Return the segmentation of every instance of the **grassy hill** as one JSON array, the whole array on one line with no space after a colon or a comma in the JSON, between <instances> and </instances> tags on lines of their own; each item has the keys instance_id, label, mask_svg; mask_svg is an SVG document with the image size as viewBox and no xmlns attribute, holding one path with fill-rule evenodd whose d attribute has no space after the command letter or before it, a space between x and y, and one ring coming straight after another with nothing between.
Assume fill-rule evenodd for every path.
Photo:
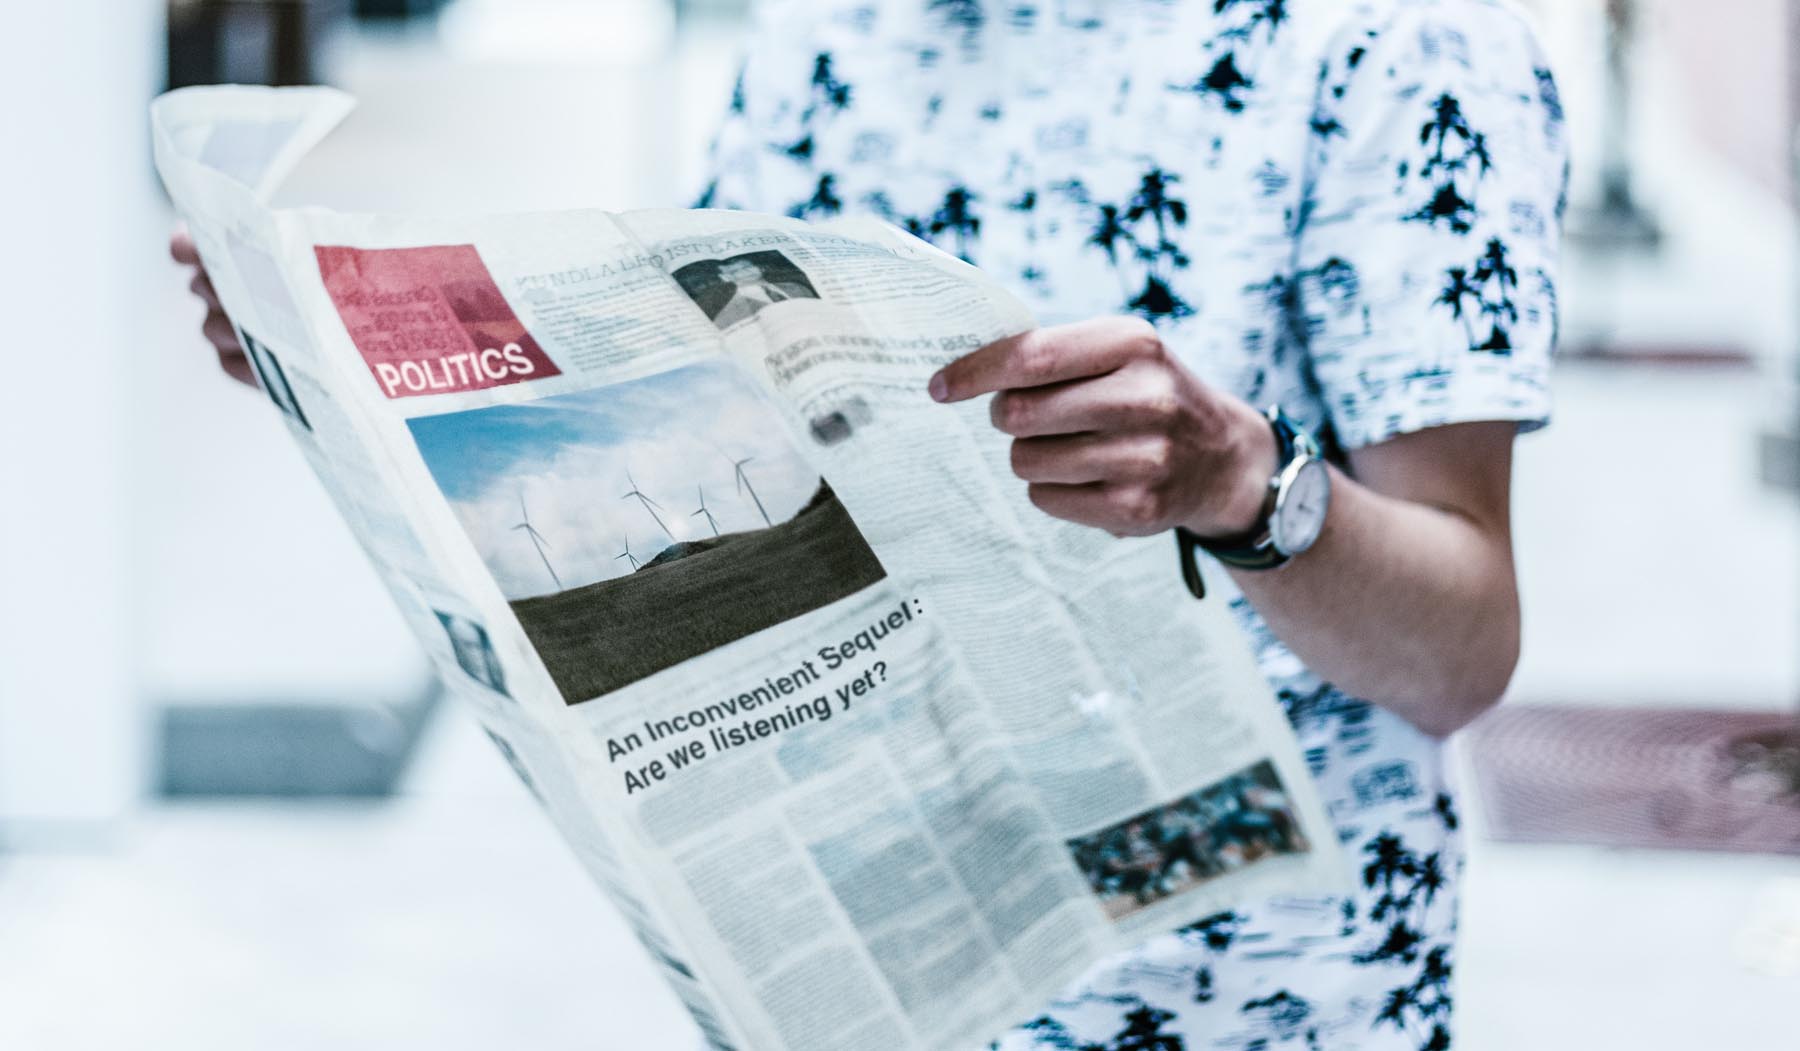
<instances>
[{"instance_id":1,"label":"grassy hill","mask_svg":"<svg viewBox=\"0 0 1800 1051\"><path fill-rule=\"evenodd\" d=\"M555 594L514 601L512 607L569 704L592 699L687 659L855 593L886 576L882 566L831 489L822 484L818 492L792 519L768 528L673 545L632 574Z\"/></svg>"}]
</instances>

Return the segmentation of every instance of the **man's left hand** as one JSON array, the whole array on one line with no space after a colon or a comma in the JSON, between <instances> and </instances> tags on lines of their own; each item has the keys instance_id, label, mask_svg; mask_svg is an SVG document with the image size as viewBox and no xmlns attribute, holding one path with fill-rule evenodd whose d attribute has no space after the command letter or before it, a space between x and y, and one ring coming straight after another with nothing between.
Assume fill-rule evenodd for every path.
<instances>
[{"instance_id":1,"label":"man's left hand","mask_svg":"<svg viewBox=\"0 0 1800 1051\"><path fill-rule=\"evenodd\" d=\"M1234 537L1252 530L1259 519L1276 459L1274 438L1267 420L1241 399L1207 386L1172 356L1151 324L1133 317L1110 317L1036 330L994 342L946 366L930 380L930 394L940 402L956 402L992 393L991 418L995 427L1014 438L1011 457L1013 471L1027 483L1030 501L1050 515L1124 536L1148 536L1181 525L1204 537Z\"/></svg>"}]
</instances>

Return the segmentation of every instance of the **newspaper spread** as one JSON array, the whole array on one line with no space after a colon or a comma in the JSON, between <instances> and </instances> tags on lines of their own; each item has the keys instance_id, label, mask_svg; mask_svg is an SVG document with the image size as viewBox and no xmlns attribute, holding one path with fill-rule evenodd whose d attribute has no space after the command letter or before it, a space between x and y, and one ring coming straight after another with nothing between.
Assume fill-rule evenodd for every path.
<instances>
[{"instance_id":1,"label":"newspaper spread","mask_svg":"<svg viewBox=\"0 0 1800 1051\"><path fill-rule=\"evenodd\" d=\"M1100 957L1250 896L1338 887L1343 863L1295 742L1226 607L1187 594L1167 539L1124 541L1035 512L981 403L942 407L921 393L934 369L992 340L1033 326L1024 307L973 268L878 222L820 224L728 211L572 212L437 220L268 207L277 183L351 108L347 96L325 89L203 88L165 95L153 108L157 162L261 381L454 692L468 703L633 927L715 1048L845 1051L975 1047L1027 1017Z\"/></svg>"}]
</instances>

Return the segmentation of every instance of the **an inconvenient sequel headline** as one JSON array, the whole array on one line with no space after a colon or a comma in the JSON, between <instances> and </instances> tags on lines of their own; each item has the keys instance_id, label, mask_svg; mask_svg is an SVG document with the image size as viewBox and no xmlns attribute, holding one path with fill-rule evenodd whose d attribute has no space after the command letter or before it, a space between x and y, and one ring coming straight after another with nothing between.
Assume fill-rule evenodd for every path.
<instances>
[{"instance_id":1,"label":"an inconvenient sequel headline","mask_svg":"<svg viewBox=\"0 0 1800 1051\"><path fill-rule=\"evenodd\" d=\"M823 646L783 674L765 677L762 682L720 700L665 718L644 720L643 729L607 739L609 761L616 764L656 744L664 750L661 758L637 760L623 770L624 787L630 796L710 757L810 723L822 723L849 711L857 700L873 693L888 677L888 664L877 657L883 642L913 623L924 610L917 598L907 600L853 635ZM814 692L827 674L842 671L856 672L836 685Z\"/></svg>"}]
</instances>

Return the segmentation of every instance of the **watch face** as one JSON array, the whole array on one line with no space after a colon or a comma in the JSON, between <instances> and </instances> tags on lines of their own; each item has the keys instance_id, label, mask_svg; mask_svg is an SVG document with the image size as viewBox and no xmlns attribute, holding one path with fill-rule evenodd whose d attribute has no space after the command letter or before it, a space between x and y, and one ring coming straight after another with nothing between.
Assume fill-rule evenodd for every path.
<instances>
[{"instance_id":1,"label":"watch face","mask_svg":"<svg viewBox=\"0 0 1800 1051\"><path fill-rule=\"evenodd\" d=\"M1309 549L1317 539L1324 526L1329 502L1330 480L1328 470L1322 461L1310 460L1301 465L1282 498L1271 523L1271 539L1279 551L1290 556L1297 555Z\"/></svg>"}]
</instances>

